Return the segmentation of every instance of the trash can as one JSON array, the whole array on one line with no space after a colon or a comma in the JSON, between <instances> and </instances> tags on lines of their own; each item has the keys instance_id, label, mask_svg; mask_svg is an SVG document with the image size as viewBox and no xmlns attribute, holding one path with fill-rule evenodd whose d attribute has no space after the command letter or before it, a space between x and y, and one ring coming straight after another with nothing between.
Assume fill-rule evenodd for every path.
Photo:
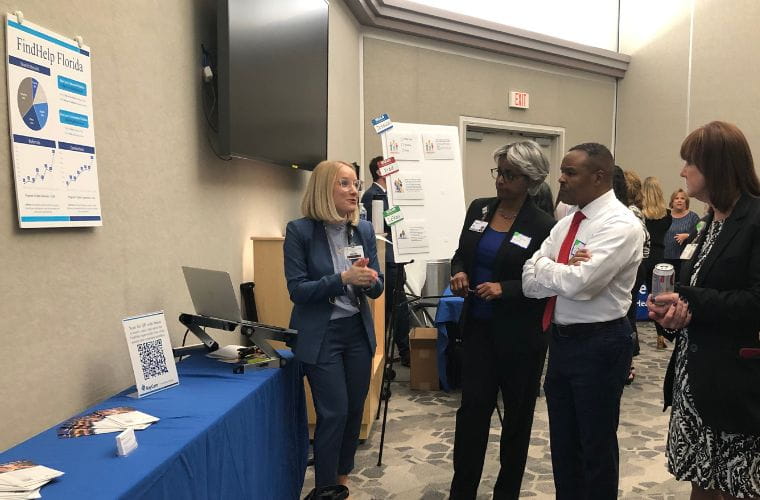
<instances>
[{"instance_id":1,"label":"trash can","mask_svg":"<svg viewBox=\"0 0 760 500\"><path fill-rule=\"evenodd\" d=\"M436 260L427 261L426 266L426 274L425 283L422 289L422 296L435 296L442 295L443 291L449 286L450 280L451 263L449 258ZM437 304L438 299L434 300Z\"/></svg>"}]
</instances>

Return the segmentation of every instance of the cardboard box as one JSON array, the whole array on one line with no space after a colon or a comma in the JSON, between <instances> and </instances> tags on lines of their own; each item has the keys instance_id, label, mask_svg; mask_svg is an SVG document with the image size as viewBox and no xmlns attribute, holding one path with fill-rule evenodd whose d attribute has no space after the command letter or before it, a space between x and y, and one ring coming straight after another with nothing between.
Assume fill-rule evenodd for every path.
<instances>
[{"instance_id":1,"label":"cardboard box","mask_svg":"<svg viewBox=\"0 0 760 500\"><path fill-rule=\"evenodd\" d=\"M434 328L425 328L417 327L412 330L409 336L410 352L411 389L416 390L439 390L439 383L437 361L437 343L438 331Z\"/></svg>"}]
</instances>

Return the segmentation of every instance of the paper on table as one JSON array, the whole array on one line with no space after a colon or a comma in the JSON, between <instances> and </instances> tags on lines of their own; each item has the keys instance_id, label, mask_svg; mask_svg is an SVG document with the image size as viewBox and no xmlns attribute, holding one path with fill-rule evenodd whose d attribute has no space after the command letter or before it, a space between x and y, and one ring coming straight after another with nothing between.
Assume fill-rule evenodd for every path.
<instances>
[{"instance_id":1,"label":"paper on table","mask_svg":"<svg viewBox=\"0 0 760 500\"><path fill-rule=\"evenodd\" d=\"M3 483L0 483L0 495L4 495L8 492L16 492L20 491L18 486L15 486ZM23 491L27 492L33 489L39 488L43 486L49 482L48 480L43 480L33 483L29 483L25 486Z\"/></svg>"},{"instance_id":2,"label":"paper on table","mask_svg":"<svg viewBox=\"0 0 760 500\"><path fill-rule=\"evenodd\" d=\"M52 479L63 475L63 472L54 469L39 465L35 465L30 467L26 467L6 472L0 474L0 483L27 489L29 485L33 486L42 481L46 482Z\"/></svg>"},{"instance_id":3,"label":"paper on table","mask_svg":"<svg viewBox=\"0 0 760 500\"><path fill-rule=\"evenodd\" d=\"M18 491L6 492L0 490L0 500L30 500L42 498L40 492L40 488L36 488L32 490ZM47 483L46 481L43 485Z\"/></svg>"},{"instance_id":4,"label":"paper on table","mask_svg":"<svg viewBox=\"0 0 760 500\"><path fill-rule=\"evenodd\" d=\"M153 423L159 421L159 418L150 415L139 411L132 411L132 412L109 415L104 419L124 428Z\"/></svg>"}]
</instances>

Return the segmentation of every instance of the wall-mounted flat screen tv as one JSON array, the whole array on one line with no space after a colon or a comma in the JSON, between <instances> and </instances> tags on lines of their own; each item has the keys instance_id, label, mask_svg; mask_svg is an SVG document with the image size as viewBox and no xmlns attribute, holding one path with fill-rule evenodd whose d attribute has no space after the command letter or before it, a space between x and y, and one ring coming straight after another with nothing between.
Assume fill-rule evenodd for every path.
<instances>
[{"instance_id":1,"label":"wall-mounted flat screen tv","mask_svg":"<svg viewBox=\"0 0 760 500\"><path fill-rule=\"evenodd\" d=\"M327 154L328 1L323 0L217 0L217 53L218 143L222 154L308 169L313 169Z\"/></svg>"}]
</instances>

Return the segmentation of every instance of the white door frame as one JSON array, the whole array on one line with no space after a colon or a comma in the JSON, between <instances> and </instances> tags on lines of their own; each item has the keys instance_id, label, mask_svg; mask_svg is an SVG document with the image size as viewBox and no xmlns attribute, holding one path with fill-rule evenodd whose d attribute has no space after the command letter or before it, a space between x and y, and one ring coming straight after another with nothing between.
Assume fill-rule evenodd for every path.
<instances>
[{"instance_id":1,"label":"white door frame","mask_svg":"<svg viewBox=\"0 0 760 500\"><path fill-rule=\"evenodd\" d=\"M565 129L561 127L498 120L465 116L460 116L459 121L460 149L462 156L462 166L466 165L466 134L468 126L474 126L482 128L487 128L517 133L524 132L548 136L558 139L554 143L551 151L549 176L547 180L551 186L559 177L559 167L565 151Z\"/></svg>"}]
</instances>

